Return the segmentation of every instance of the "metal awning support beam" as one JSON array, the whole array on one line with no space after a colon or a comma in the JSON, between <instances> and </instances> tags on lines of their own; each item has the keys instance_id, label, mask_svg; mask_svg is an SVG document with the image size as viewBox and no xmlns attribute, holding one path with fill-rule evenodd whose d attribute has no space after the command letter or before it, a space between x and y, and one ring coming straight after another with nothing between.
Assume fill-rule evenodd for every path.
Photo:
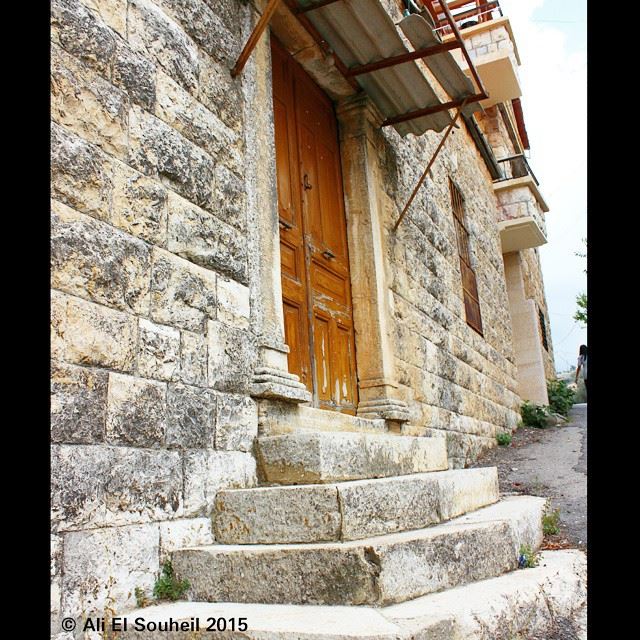
<instances>
[{"instance_id":1,"label":"metal awning support beam","mask_svg":"<svg viewBox=\"0 0 640 640\"><path fill-rule=\"evenodd\" d=\"M462 45L455 41L450 42L440 44L395 56L374 62L350 68L346 74L350 77L357 76L418 59L424 58L433 55L458 48Z\"/></svg>"},{"instance_id":2,"label":"metal awning support beam","mask_svg":"<svg viewBox=\"0 0 640 640\"><path fill-rule=\"evenodd\" d=\"M458 119L464 106L469 98L464 98L457 111L455 116L446 131L417 184L394 226L393 231L395 232L403 219L418 191L424 181L436 158L452 130Z\"/></svg>"},{"instance_id":3,"label":"metal awning support beam","mask_svg":"<svg viewBox=\"0 0 640 640\"><path fill-rule=\"evenodd\" d=\"M342 0L320 0L314 4L310 6L304 7L297 7L293 12L296 14L300 14L309 12L315 10Z\"/></svg>"},{"instance_id":4,"label":"metal awning support beam","mask_svg":"<svg viewBox=\"0 0 640 640\"><path fill-rule=\"evenodd\" d=\"M486 98L486 95L482 94L476 94L469 96L462 98L431 107L417 110L389 118L383 122L381 126L388 126L409 120L433 114L444 110L448 110L453 108L460 107L469 102L472 102Z\"/></svg>"},{"instance_id":5,"label":"metal awning support beam","mask_svg":"<svg viewBox=\"0 0 640 640\"><path fill-rule=\"evenodd\" d=\"M251 34L231 71L231 76L234 78L240 74L269 22L278 5L281 0L269 0L269 1L263 13Z\"/></svg>"}]
</instances>

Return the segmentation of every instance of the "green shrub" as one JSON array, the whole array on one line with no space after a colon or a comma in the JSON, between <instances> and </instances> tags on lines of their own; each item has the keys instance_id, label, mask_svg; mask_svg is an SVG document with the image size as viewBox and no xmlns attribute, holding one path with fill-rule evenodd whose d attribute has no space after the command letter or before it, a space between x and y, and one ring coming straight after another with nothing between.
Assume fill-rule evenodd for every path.
<instances>
[{"instance_id":1,"label":"green shrub","mask_svg":"<svg viewBox=\"0 0 640 640\"><path fill-rule=\"evenodd\" d=\"M565 380L556 379L547 381L547 389L549 400L549 404L551 412L557 413L566 417L574 402L575 394L574 390L569 388Z\"/></svg>"},{"instance_id":2,"label":"green shrub","mask_svg":"<svg viewBox=\"0 0 640 640\"><path fill-rule=\"evenodd\" d=\"M542 428L546 427L546 422L548 415L548 411L546 407L530 403L529 401L525 401L521 407L521 414L523 422L525 425L537 428Z\"/></svg>"},{"instance_id":3,"label":"green shrub","mask_svg":"<svg viewBox=\"0 0 640 640\"><path fill-rule=\"evenodd\" d=\"M560 521L560 513L559 509L555 509L555 510L549 513L544 514L542 518L543 531L544 535L554 535L559 533L560 529L559 525Z\"/></svg>"},{"instance_id":4,"label":"green shrub","mask_svg":"<svg viewBox=\"0 0 640 640\"><path fill-rule=\"evenodd\" d=\"M150 600L143 589L139 587L135 587L134 591L137 605L140 608L146 607L152 604Z\"/></svg>"},{"instance_id":5,"label":"green shrub","mask_svg":"<svg viewBox=\"0 0 640 640\"><path fill-rule=\"evenodd\" d=\"M159 600L169 600L174 601L180 599L191 586L188 580L177 581L171 562L167 561L162 566L161 573L156 582L153 589L153 596Z\"/></svg>"},{"instance_id":6,"label":"green shrub","mask_svg":"<svg viewBox=\"0 0 640 640\"><path fill-rule=\"evenodd\" d=\"M506 446L510 444L512 440L512 435L508 432L501 432L497 434L496 438L499 446Z\"/></svg>"},{"instance_id":7,"label":"green shrub","mask_svg":"<svg viewBox=\"0 0 640 640\"><path fill-rule=\"evenodd\" d=\"M532 568L538 566L539 560L539 555L535 552L527 545L521 545L519 551L518 564L519 568Z\"/></svg>"}]
</instances>

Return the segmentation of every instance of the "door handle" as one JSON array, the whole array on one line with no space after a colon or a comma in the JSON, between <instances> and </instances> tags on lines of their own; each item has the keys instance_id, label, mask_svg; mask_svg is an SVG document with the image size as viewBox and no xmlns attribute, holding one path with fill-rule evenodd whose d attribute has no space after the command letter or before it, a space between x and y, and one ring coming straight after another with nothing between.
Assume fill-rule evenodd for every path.
<instances>
[{"instance_id":1,"label":"door handle","mask_svg":"<svg viewBox=\"0 0 640 640\"><path fill-rule=\"evenodd\" d=\"M304 174L303 182L303 186L305 190L309 190L312 189L312 185L309 182L308 178L308 174Z\"/></svg>"},{"instance_id":2,"label":"door handle","mask_svg":"<svg viewBox=\"0 0 640 640\"><path fill-rule=\"evenodd\" d=\"M328 259L332 259L335 258L335 254L328 249L322 252L322 255Z\"/></svg>"}]
</instances>

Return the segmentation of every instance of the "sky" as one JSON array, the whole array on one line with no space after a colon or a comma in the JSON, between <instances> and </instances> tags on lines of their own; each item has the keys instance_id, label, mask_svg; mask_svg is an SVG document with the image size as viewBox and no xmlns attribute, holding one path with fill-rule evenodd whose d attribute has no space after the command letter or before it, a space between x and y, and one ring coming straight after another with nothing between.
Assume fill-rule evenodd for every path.
<instances>
[{"instance_id":1,"label":"sky","mask_svg":"<svg viewBox=\"0 0 640 640\"><path fill-rule=\"evenodd\" d=\"M556 367L559 373L576 364L579 344L587 344L587 331L572 318L576 310L575 296L586 290L586 260L574 255L578 251L584 253L582 238L587 238L587 170L586 41L587 0L500 0L503 14L510 19L522 64L519 71L523 95L521 99L530 144L529 163L540 184L540 190L550 209L546 216L548 243L539 248L548 305Z\"/></svg>"}]
</instances>

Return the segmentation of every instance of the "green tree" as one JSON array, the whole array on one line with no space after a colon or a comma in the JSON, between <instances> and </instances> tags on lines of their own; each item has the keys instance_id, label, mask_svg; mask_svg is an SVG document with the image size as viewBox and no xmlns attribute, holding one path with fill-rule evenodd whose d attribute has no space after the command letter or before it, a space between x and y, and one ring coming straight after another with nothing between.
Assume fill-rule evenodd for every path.
<instances>
[{"instance_id":1,"label":"green tree","mask_svg":"<svg viewBox=\"0 0 640 640\"><path fill-rule=\"evenodd\" d=\"M582 323L586 328L587 324L587 293L582 292L576 298L577 309L573 317L578 322ZM582 241L585 247L585 252L575 252L575 256L586 258L587 256L587 239L583 237ZM585 268L583 273L587 274L587 269Z\"/></svg>"}]
</instances>

